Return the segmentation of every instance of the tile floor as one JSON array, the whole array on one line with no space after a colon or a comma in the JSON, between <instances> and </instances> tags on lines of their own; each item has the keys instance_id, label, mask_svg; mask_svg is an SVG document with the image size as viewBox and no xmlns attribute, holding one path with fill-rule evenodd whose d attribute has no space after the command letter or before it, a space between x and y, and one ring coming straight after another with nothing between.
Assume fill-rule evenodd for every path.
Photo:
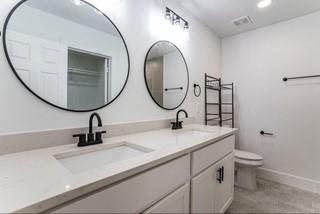
<instances>
[{"instance_id":1,"label":"tile floor","mask_svg":"<svg viewBox=\"0 0 320 214\"><path fill-rule=\"evenodd\" d=\"M258 179L258 189L255 191L249 191L239 188L235 188L235 198L233 203L227 212L231 214L236 213L320 213L320 195L308 192L292 187L264 180Z\"/></svg>"}]
</instances>

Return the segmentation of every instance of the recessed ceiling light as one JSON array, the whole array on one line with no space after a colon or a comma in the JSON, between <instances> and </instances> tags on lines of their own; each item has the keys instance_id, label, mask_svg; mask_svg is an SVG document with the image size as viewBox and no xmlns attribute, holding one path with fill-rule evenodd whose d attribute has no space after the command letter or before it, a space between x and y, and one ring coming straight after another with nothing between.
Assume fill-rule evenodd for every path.
<instances>
[{"instance_id":1,"label":"recessed ceiling light","mask_svg":"<svg viewBox=\"0 0 320 214\"><path fill-rule=\"evenodd\" d=\"M260 1L257 5L258 8L265 8L271 5L272 4L272 0L264 0Z\"/></svg>"}]
</instances>

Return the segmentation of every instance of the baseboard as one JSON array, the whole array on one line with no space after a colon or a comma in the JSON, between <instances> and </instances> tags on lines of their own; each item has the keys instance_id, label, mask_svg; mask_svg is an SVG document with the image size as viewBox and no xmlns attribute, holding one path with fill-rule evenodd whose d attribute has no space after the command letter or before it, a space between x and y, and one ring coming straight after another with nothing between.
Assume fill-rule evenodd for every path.
<instances>
[{"instance_id":1,"label":"baseboard","mask_svg":"<svg viewBox=\"0 0 320 214\"><path fill-rule=\"evenodd\" d=\"M257 171L257 177L268 180L283 184L289 185L300 189L320 194L320 181L318 181L306 178L293 175L281 172L263 168L259 168Z\"/></svg>"}]
</instances>

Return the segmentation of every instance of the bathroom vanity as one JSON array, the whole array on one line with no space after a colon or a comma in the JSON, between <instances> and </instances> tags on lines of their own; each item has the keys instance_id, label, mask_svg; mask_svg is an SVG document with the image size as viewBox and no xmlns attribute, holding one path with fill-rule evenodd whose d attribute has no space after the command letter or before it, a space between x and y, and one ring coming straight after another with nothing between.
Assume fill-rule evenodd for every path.
<instances>
[{"instance_id":1,"label":"bathroom vanity","mask_svg":"<svg viewBox=\"0 0 320 214\"><path fill-rule=\"evenodd\" d=\"M2 166L0 192L0 212L37 212L60 213L102 213L111 212L124 213L128 212L161 213L207 213L225 212L233 199L234 169L234 135L236 129L195 125L187 125L184 129L176 131L169 129L164 129L105 139L105 143L85 148L79 148L74 145L67 145L0 156L0 162Z\"/></svg>"}]
</instances>

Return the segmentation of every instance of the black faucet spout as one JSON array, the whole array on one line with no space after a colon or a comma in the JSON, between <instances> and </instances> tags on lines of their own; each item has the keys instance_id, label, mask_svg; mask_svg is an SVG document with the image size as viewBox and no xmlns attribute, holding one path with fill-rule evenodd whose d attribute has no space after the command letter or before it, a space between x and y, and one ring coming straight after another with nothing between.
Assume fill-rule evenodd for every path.
<instances>
[{"instance_id":1,"label":"black faucet spout","mask_svg":"<svg viewBox=\"0 0 320 214\"><path fill-rule=\"evenodd\" d=\"M184 113L186 118L188 118L188 113L184 110L182 109L178 111L176 115L176 123L179 123L179 117L180 113L184 112L182 113Z\"/></svg>"},{"instance_id":2,"label":"black faucet spout","mask_svg":"<svg viewBox=\"0 0 320 214\"><path fill-rule=\"evenodd\" d=\"M184 128L182 126L183 121L179 121L179 117L180 113L184 112L182 113L184 113L186 118L188 118L188 113L184 110L182 109L178 111L176 115L176 122L172 122L172 129L175 130Z\"/></svg>"},{"instance_id":3,"label":"black faucet spout","mask_svg":"<svg viewBox=\"0 0 320 214\"><path fill-rule=\"evenodd\" d=\"M100 115L98 113L94 113L90 116L89 123L89 134L92 134L93 132L93 127L92 129L93 125L93 120L96 116L98 123L98 127L102 127L102 121Z\"/></svg>"}]
</instances>

